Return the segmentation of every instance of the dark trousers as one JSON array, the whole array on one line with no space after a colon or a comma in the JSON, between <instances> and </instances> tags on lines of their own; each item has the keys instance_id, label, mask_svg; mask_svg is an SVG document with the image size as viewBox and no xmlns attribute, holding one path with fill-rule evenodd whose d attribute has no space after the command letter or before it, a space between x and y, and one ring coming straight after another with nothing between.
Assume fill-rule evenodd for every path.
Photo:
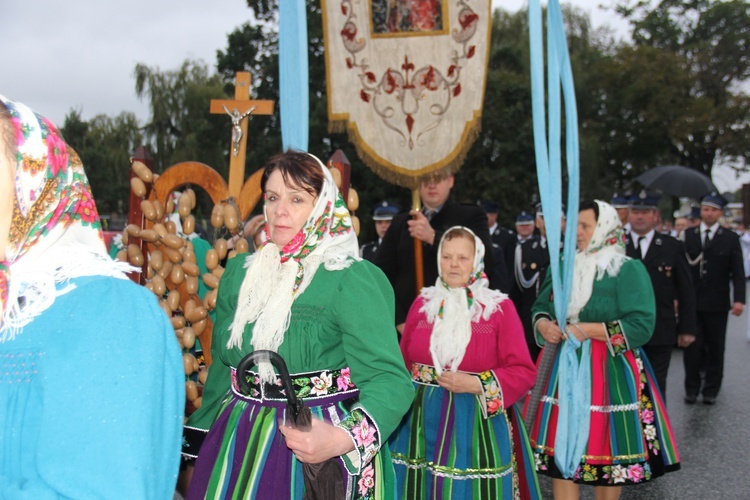
<instances>
[{"instance_id":1,"label":"dark trousers","mask_svg":"<svg viewBox=\"0 0 750 500\"><path fill-rule=\"evenodd\" d=\"M721 385L723 374L726 329L728 320L728 312L715 312L697 311L697 333L695 342L685 349L684 357L685 377L685 392L687 396L696 397L701 393L701 370L706 371L702 386L702 393L704 397L710 397L714 398L718 395Z\"/></svg>"},{"instance_id":2,"label":"dark trousers","mask_svg":"<svg viewBox=\"0 0 750 500\"><path fill-rule=\"evenodd\" d=\"M665 402L666 402L667 376L670 363L673 346L669 345L647 345L642 347L646 355L653 370L656 380Z\"/></svg>"}]
</instances>

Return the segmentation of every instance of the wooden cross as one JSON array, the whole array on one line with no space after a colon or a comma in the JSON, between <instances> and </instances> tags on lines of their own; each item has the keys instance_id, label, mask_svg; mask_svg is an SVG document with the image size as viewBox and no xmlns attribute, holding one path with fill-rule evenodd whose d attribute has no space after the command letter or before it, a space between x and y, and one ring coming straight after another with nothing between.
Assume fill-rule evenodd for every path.
<instances>
[{"instance_id":1,"label":"wooden cross","mask_svg":"<svg viewBox=\"0 0 750 500\"><path fill-rule=\"evenodd\" d=\"M274 111L274 101L268 100L250 100L251 76L249 72L236 72L235 100L222 100L212 99L210 103L210 114L228 114L232 119L232 142L230 150L230 161L228 183L229 195L238 199L244 180L248 122L248 115L272 115Z\"/></svg>"}]
</instances>

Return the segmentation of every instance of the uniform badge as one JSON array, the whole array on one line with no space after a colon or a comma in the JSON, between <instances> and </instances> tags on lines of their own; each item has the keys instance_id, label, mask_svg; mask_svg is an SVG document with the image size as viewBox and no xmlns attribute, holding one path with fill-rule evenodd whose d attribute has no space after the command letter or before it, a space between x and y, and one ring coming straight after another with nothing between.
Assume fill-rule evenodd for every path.
<instances>
[{"instance_id":1,"label":"uniform badge","mask_svg":"<svg viewBox=\"0 0 750 500\"><path fill-rule=\"evenodd\" d=\"M671 278L672 272L672 267L670 266L665 266L666 273L666 277L669 278Z\"/></svg>"},{"instance_id":2,"label":"uniform badge","mask_svg":"<svg viewBox=\"0 0 750 500\"><path fill-rule=\"evenodd\" d=\"M532 244L532 248L535 249L538 247L538 243L536 241Z\"/></svg>"}]
</instances>

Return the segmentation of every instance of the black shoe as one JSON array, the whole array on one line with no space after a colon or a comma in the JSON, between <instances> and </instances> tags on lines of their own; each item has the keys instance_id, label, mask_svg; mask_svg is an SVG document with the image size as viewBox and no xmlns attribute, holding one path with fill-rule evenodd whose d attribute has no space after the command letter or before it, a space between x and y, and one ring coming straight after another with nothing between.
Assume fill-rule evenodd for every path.
<instances>
[{"instance_id":1,"label":"black shoe","mask_svg":"<svg viewBox=\"0 0 750 500\"><path fill-rule=\"evenodd\" d=\"M704 396L702 402L706 405L714 405L716 402L716 398L711 396Z\"/></svg>"},{"instance_id":2,"label":"black shoe","mask_svg":"<svg viewBox=\"0 0 750 500\"><path fill-rule=\"evenodd\" d=\"M697 400L697 397L695 396L686 395L684 398L685 403L688 404L696 404Z\"/></svg>"}]
</instances>

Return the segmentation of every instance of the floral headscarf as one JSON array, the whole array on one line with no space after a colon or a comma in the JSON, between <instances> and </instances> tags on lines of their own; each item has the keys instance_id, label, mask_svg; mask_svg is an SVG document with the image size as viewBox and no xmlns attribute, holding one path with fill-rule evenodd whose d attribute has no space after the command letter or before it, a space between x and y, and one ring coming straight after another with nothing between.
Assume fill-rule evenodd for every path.
<instances>
[{"instance_id":1,"label":"floral headscarf","mask_svg":"<svg viewBox=\"0 0 750 500\"><path fill-rule=\"evenodd\" d=\"M577 322L580 311L588 301L591 296L594 279L599 280L607 273L611 276L616 276L621 266L628 258L625 254L625 236L616 210L609 204L599 200L595 200L599 209L599 214L594 232L586 250L576 254L570 304L568 310L568 319L572 322Z\"/></svg>"},{"instance_id":2,"label":"floral headscarf","mask_svg":"<svg viewBox=\"0 0 750 500\"><path fill-rule=\"evenodd\" d=\"M20 103L12 101L0 95L0 103L8 112L15 136L14 190L15 197L6 258L0 265L0 292L2 303L2 322L0 326L0 342L11 340L21 328L53 303L56 296L69 291L69 286L57 292L56 285L74 277L101 274L126 278L122 271L130 268L113 262L108 256L102 235L99 217L80 158L65 142L53 123Z\"/></svg>"},{"instance_id":3,"label":"floral headscarf","mask_svg":"<svg viewBox=\"0 0 750 500\"><path fill-rule=\"evenodd\" d=\"M441 374L443 370L457 371L471 338L471 322L478 322L481 318L488 319L508 296L498 291L489 289L488 279L484 271L484 262L485 248L483 242L468 228L461 226L454 226L445 231L438 247L438 263L439 275L434 286L423 289L420 294L424 299L424 304L420 310L426 314L427 321L434 324L430 340L430 350L436 371ZM442 278L442 267L440 263L442 248L446 238L455 229L462 229L469 233L474 239L475 252L472 272L468 281L463 287L450 288ZM460 237L454 234L452 238Z\"/></svg>"},{"instance_id":4,"label":"floral headscarf","mask_svg":"<svg viewBox=\"0 0 750 500\"><path fill-rule=\"evenodd\" d=\"M227 348L241 347L243 331L247 324L254 323L252 338L252 344L255 350L264 349L276 351L282 342L290 321L292 302L303 293L313 278L320 264L324 264L327 270L340 270L348 267L353 260L360 260L357 238L352 226L351 217L328 169L315 156L309 155L316 160L324 175L323 186L311 213L302 229L286 246L280 248L269 240L254 254L249 256L246 264L249 268L240 289L237 307ZM268 381L273 378L273 370L269 363L260 363L260 373L263 380Z\"/></svg>"},{"instance_id":5,"label":"floral headscarf","mask_svg":"<svg viewBox=\"0 0 750 500\"><path fill-rule=\"evenodd\" d=\"M590 420L588 416L591 400L591 342L578 342L575 337L570 337L562 343L558 368L558 419L556 428L555 461L564 478L572 478L579 465L588 442ZM579 322L579 313L591 298L594 281L602 279L605 274L615 277L622 266L630 258L625 255L625 238L617 212L611 205L599 200L595 200L599 210L596 226L591 239L586 249L577 253L575 258L572 288L567 320L571 323Z\"/></svg>"}]
</instances>

